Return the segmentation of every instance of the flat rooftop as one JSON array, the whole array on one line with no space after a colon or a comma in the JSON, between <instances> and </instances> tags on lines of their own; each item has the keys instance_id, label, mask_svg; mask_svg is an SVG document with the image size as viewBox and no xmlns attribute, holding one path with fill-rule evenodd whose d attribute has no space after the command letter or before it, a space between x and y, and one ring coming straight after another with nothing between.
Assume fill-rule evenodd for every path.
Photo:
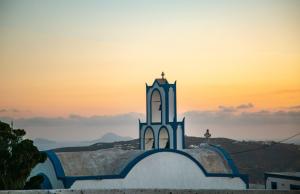
<instances>
[{"instance_id":1,"label":"flat rooftop","mask_svg":"<svg viewBox=\"0 0 300 194\"><path fill-rule=\"evenodd\" d=\"M300 172L266 172L266 174L271 174L275 175L288 176L296 177L300 177Z\"/></svg>"}]
</instances>

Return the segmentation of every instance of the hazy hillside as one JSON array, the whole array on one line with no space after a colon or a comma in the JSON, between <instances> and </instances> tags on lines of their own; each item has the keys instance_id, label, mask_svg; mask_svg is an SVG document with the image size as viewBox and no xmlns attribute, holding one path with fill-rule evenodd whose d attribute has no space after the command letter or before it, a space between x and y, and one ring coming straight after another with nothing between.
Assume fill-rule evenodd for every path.
<instances>
[{"instance_id":1,"label":"hazy hillside","mask_svg":"<svg viewBox=\"0 0 300 194\"><path fill-rule=\"evenodd\" d=\"M278 172L287 171L300 171L300 146L292 144L274 144L274 142L246 141L237 141L229 139L223 138L213 138L209 140L211 144L218 145L222 146L227 152L231 153L232 157L239 169L241 173L245 173L249 175L250 181L252 183L257 183L264 184L264 172L274 171ZM90 146L80 147L69 147L56 149L55 151L65 152L72 151L83 151L103 149L107 148L118 147L124 149L139 149L139 143L137 139L133 140L110 143L97 143ZM203 138L195 137L186 137L186 148L197 146L205 140ZM253 150L255 151L242 152L246 150Z\"/></svg>"},{"instance_id":2,"label":"hazy hillside","mask_svg":"<svg viewBox=\"0 0 300 194\"><path fill-rule=\"evenodd\" d=\"M45 150L54 149L64 147L77 147L88 146L94 144L98 142L103 142L108 143L120 141L125 141L132 140L132 138L130 137L126 137L120 136L116 134L112 133L105 133L101 138L90 141L65 141L65 142L49 140L48 139L38 138L34 139L34 145L39 148L38 149L42 151Z\"/></svg>"},{"instance_id":3,"label":"hazy hillside","mask_svg":"<svg viewBox=\"0 0 300 194\"><path fill-rule=\"evenodd\" d=\"M281 143L279 144L274 144L275 142L246 141L237 141L229 139L223 138L211 138L210 143L222 146L227 152L231 153L231 156L238 167L241 173L245 173L249 175L250 181L252 183L264 183L264 172L276 171L277 172L296 171L300 171L300 145L288 144ZM203 141L203 138L193 137L187 137L186 140L187 145L197 144ZM247 152L242 152L245 150L254 150Z\"/></svg>"}]
</instances>

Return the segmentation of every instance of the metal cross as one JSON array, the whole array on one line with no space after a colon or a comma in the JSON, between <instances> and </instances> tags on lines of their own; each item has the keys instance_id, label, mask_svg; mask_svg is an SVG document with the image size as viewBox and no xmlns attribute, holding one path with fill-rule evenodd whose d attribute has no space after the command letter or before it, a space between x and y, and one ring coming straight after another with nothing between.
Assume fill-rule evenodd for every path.
<instances>
[{"instance_id":1,"label":"metal cross","mask_svg":"<svg viewBox=\"0 0 300 194\"><path fill-rule=\"evenodd\" d=\"M205 138L207 139L211 137L211 134L209 133L209 129L207 129L205 134L204 135Z\"/></svg>"},{"instance_id":2,"label":"metal cross","mask_svg":"<svg viewBox=\"0 0 300 194\"><path fill-rule=\"evenodd\" d=\"M163 72L161 73L162 79L164 79L165 73Z\"/></svg>"}]
</instances>

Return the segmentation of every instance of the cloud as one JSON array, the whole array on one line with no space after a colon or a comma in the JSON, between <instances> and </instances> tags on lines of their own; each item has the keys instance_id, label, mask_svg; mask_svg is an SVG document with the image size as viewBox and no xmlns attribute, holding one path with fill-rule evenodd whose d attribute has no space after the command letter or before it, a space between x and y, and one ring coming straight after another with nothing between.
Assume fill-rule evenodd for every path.
<instances>
[{"instance_id":1,"label":"cloud","mask_svg":"<svg viewBox=\"0 0 300 194\"><path fill-rule=\"evenodd\" d=\"M17 114L23 112L30 112L28 111L23 111L15 108L11 108L7 109L8 108L2 108L1 110L0 108L0 113L3 113L1 114L5 113L8 114L6 113Z\"/></svg>"},{"instance_id":2,"label":"cloud","mask_svg":"<svg viewBox=\"0 0 300 194\"><path fill-rule=\"evenodd\" d=\"M241 104L237 106L229 106L219 105L218 107L220 111L230 113L230 112L234 112L244 109L250 109L254 107L255 106L251 103L246 103L248 104Z\"/></svg>"},{"instance_id":3,"label":"cloud","mask_svg":"<svg viewBox=\"0 0 300 194\"><path fill-rule=\"evenodd\" d=\"M11 109L12 112L16 113L21 112L17 109Z\"/></svg>"},{"instance_id":4,"label":"cloud","mask_svg":"<svg viewBox=\"0 0 300 194\"><path fill-rule=\"evenodd\" d=\"M232 106L225 106L221 105L217 107L223 112L234 112L237 110Z\"/></svg>"},{"instance_id":5,"label":"cloud","mask_svg":"<svg viewBox=\"0 0 300 194\"><path fill-rule=\"evenodd\" d=\"M228 138L239 139L274 140L279 140L290 136L300 131L300 111L282 111L272 112L265 110L254 112L227 112L225 115L223 109L215 111L195 111L183 113L186 119L186 132L194 136L201 136L205 133L204 129L210 129L214 137L226 137Z\"/></svg>"},{"instance_id":6,"label":"cloud","mask_svg":"<svg viewBox=\"0 0 300 194\"><path fill-rule=\"evenodd\" d=\"M230 113L235 112L241 110L253 108L254 106L253 104L249 102L250 103L245 104L241 104L237 106L228 106L220 105L218 106L219 110L219 111L227 113Z\"/></svg>"},{"instance_id":7,"label":"cloud","mask_svg":"<svg viewBox=\"0 0 300 194\"><path fill-rule=\"evenodd\" d=\"M280 140L290 136L300 131L300 110L283 110L275 112L264 110L253 112L243 111L253 106L250 102L241 108L232 106L219 106L218 110L210 111L205 110L189 111L184 113L180 116L185 116L186 120L186 127L185 131L187 135L198 136L203 136L205 129L209 129L213 137L223 137L241 140ZM140 113L128 113L116 115L97 115L89 117L82 116L75 114L71 114L67 117L40 117L22 118L14 119L15 128L24 128L27 132L28 137L32 139L37 137L51 139L59 141L72 140L91 140L99 138L106 133L111 132L124 136L130 136L136 139L139 135L138 119L145 120L145 115ZM8 117L0 117L0 120L10 123L12 119Z\"/></svg>"},{"instance_id":8,"label":"cloud","mask_svg":"<svg viewBox=\"0 0 300 194\"><path fill-rule=\"evenodd\" d=\"M255 106L251 103L247 103L249 104L242 104L237 106L236 108L239 109L249 109L254 107Z\"/></svg>"},{"instance_id":9,"label":"cloud","mask_svg":"<svg viewBox=\"0 0 300 194\"><path fill-rule=\"evenodd\" d=\"M27 132L27 136L31 138L37 138L37 137L50 139L63 141L66 140L89 140L96 139L109 132L113 132L120 135L125 136L138 137L138 119L141 118L141 119L146 117L142 114L136 113L125 113L127 114L113 115L105 115L86 117L74 114L72 114L68 117L39 117L23 118L13 119L9 117L0 117L0 120L10 123L11 120L14 120L14 126L17 128L24 128Z\"/></svg>"},{"instance_id":10,"label":"cloud","mask_svg":"<svg viewBox=\"0 0 300 194\"><path fill-rule=\"evenodd\" d=\"M294 106L288 107L288 109L300 109L300 105L298 105Z\"/></svg>"}]
</instances>

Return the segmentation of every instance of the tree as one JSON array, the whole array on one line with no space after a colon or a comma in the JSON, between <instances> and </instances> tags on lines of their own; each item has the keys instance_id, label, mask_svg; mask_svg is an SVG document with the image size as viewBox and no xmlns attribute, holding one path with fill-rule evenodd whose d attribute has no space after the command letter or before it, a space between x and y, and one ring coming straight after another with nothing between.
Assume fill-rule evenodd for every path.
<instances>
[{"instance_id":1,"label":"tree","mask_svg":"<svg viewBox=\"0 0 300 194\"><path fill-rule=\"evenodd\" d=\"M33 141L26 139L22 139L26 133L24 129L13 129L6 123L0 122L0 190L19 189L24 189L25 185L26 185L26 188L32 187L32 189L38 188L41 183L43 182L43 178L39 177L33 178L33 177L26 183L26 181L31 171L37 164L45 161L47 157L45 153L41 153L33 144Z\"/></svg>"}]
</instances>

